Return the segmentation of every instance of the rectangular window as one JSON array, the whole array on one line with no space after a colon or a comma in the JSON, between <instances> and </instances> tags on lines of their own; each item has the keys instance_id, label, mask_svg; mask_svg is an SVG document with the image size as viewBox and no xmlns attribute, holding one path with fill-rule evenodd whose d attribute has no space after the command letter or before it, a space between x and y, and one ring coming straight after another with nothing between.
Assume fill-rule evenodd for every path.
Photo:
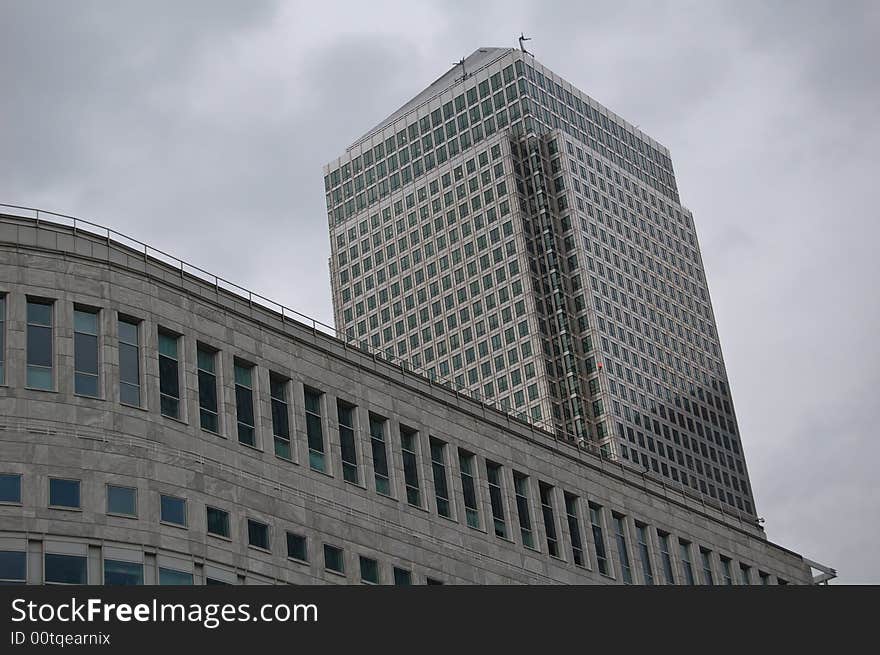
<instances>
[{"instance_id":1,"label":"rectangular window","mask_svg":"<svg viewBox=\"0 0 880 655\"><path fill-rule=\"evenodd\" d=\"M74 385L76 394L93 397L99 397L99 352L98 335L99 313L92 310L74 309Z\"/></svg>"},{"instance_id":2,"label":"rectangular window","mask_svg":"<svg viewBox=\"0 0 880 655\"><path fill-rule=\"evenodd\" d=\"M564 499L568 526L571 539L572 553L572 559L577 566L584 566L585 562L583 548L583 540L581 534L580 522L578 512L578 497L570 493L564 492Z\"/></svg>"},{"instance_id":3,"label":"rectangular window","mask_svg":"<svg viewBox=\"0 0 880 655\"><path fill-rule=\"evenodd\" d=\"M159 352L160 400L160 411L164 416L180 419L180 392L178 351L179 337L160 330L158 334Z\"/></svg>"},{"instance_id":4,"label":"rectangular window","mask_svg":"<svg viewBox=\"0 0 880 655\"><path fill-rule=\"evenodd\" d=\"M325 543L323 547L324 555L324 564L326 570L342 574L344 574L344 554L342 549Z\"/></svg>"},{"instance_id":5,"label":"rectangular window","mask_svg":"<svg viewBox=\"0 0 880 655\"><path fill-rule=\"evenodd\" d=\"M366 584L379 584L379 569L378 562L374 559L363 556L359 556L359 560L361 581Z\"/></svg>"},{"instance_id":6,"label":"rectangular window","mask_svg":"<svg viewBox=\"0 0 880 655\"><path fill-rule=\"evenodd\" d=\"M187 526L187 504L185 499L164 494L160 496L160 521L180 526Z\"/></svg>"},{"instance_id":7,"label":"rectangular window","mask_svg":"<svg viewBox=\"0 0 880 655\"><path fill-rule=\"evenodd\" d=\"M715 585L711 562L711 552L703 548L700 548L701 561L702 565L704 584L709 585Z\"/></svg>"},{"instance_id":8,"label":"rectangular window","mask_svg":"<svg viewBox=\"0 0 880 655\"><path fill-rule=\"evenodd\" d=\"M486 465L487 479L489 491L491 507L493 516L494 529L496 536L507 538L506 524L503 497L502 485L501 466L493 462L487 460Z\"/></svg>"},{"instance_id":9,"label":"rectangular window","mask_svg":"<svg viewBox=\"0 0 880 655\"><path fill-rule=\"evenodd\" d=\"M418 472L417 437L417 432L403 426L400 426L400 432L401 446L406 490L407 500L410 505L421 507L421 500L419 476Z\"/></svg>"},{"instance_id":10,"label":"rectangular window","mask_svg":"<svg viewBox=\"0 0 880 655\"><path fill-rule=\"evenodd\" d=\"M0 384L5 384L5 338L6 316L6 296L0 294Z\"/></svg>"},{"instance_id":11,"label":"rectangular window","mask_svg":"<svg viewBox=\"0 0 880 655\"><path fill-rule=\"evenodd\" d=\"M82 585L87 584L87 558L82 556L46 553L44 559L44 579L46 584L65 584Z\"/></svg>"},{"instance_id":12,"label":"rectangular window","mask_svg":"<svg viewBox=\"0 0 880 655\"><path fill-rule=\"evenodd\" d=\"M310 467L314 470L326 473L326 468L321 407L321 392L306 388L304 394L305 404L307 435Z\"/></svg>"},{"instance_id":13,"label":"rectangular window","mask_svg":"<svg viewBox=\"0 0 880 655\"><path fill-rule=\"evenodd\" d=\"M272 421L275 453L278 457L290 460L292 458L289 423L289 408L287 400L287 394L288 380L270 373L270 390Z\"/></svg>"},{"instance_id":14,"label":"rectangular window","mask_svg":"<svg viewBox=\"0 0 880 655\"><path fill-rule=\"evenodd\" d=\"M49 505L53 507L80 508L80 480L50 478L49 483Z\"/></svg>"},{"instance_id":15,"label":"rectangular window","mask_svg":"<svg viewBox=\"0 0 880 655\"><path fill-rule=\"evenodd\" d=\"M0 585L13 584L24 584L26 581L26 574L27 560L25 552L0 550Z\"/></svg>"},{"instance_id":16,"label":"rectangular window","mask_svg":"<svg viewBox=\"0 0 880 655\"><path fill-rule=\"evenodd\" d=\"M27 387L36 389L51 390L54 384L53 375L53 305L50 301L27 300Z\"/></svg>"},{"instance_id":17,"label":"rectangular window","mask_svg":"<svg viewBox=\"0 0 880 655\"><path fill-rule=\"evenodd\" d=\"M104 562L104 584L107 586L128 586L143 585L143 564L139 563L105 559Z\"/></svg>"},{"instance_id":18,"label":"rectangular window","mask_svg":"<svg viewBox=\"0 0 880 655\"><path fill-rule=\"evenodd\" d=\"M305 536L294 533L288 532L286 534L287 548L287 557L304 562L308 562L307 540Z\"/></svg>"},{"instance_id":19,"label":"rectangular window","mask_svg":"<svg viewBox=\"0 0 880 655\"><path fill-rule=\"evenodd\" d=\"M0 503L21 504L21 474L0 474Z\"/></svg>"},{"instance_id":20,"label":"rectangular window","mask_svg":"<svg viewBox=\"0 0 880 655\"><path fill-rule=\"evenodd\" d=\"M621 568L623 580L626 584L631 584L633 580L626 538L626 529L624 517L616 514L612 514L613 521L615 529L615 536Z\"/></svg>"},{"instance_id":21,"label":"rectangular window","mask_svg":"<svg viewBox=\"0 0 880 655\"><path fill-rule=\"evenodd\" d=\"M270 550L269 527L267 524L251 519L247 519L248 539L248 545L265 550Z\"/></svg>"},{"instance_id":22,"label":"rectangular window","mask_svg":"<svg viewBox=\"0 0 880 655\"><path fill-rule=\"evenodd\" d=\"M193 574L186 572L167 568L159 567L159 585L180 586L186 586L193 585Z\"/></svg>"},{"instance_id":23,"label":"rectangular window","mask_svg":"<svg viewBox=\"0 0 880 655\"><path fill-rule=\"evenodd\" d=\"M765 585L766 586L770 584L770 576L769 574L762 571L759 571L759 577L761 585Z\"/></svg>"},{"instance_id":24,"label":"rectangular window","mask_svg":"<svg viewBox=\"0 0 880 655\"><path fill-rule=\"evenodd\" d=\"M394 584L398 586L408 586L412 585L412 573L410 570L404 569L398 567L394 567Z\"/></svg>"},{"instance_id":25,"label":"rectangular window","mask_svg":"<svg viewBox=\"0 0 880 655\"><path fill-rule=\"evenodd\" d=\"M229 538L230 534L230 528L229 513L223 510L208 506L206 508L207 528L207 532L214 535Z\"/></svg>"},{"instance_id":26,"label":"rectangular window","mask_svg":"<svg viewBox=\"0 0 880 655\"><path fill-rule=\"evenodd\" d=\"M139 323L127 319L119 318L117 326L118 331L120 402L139 407L141 403L140 392L140 364L139 341Z\"/></svg>"},{"instance_id":27,"label":"rectangular window","mask_svg":"<svg viewBox=\"0 0 880 655\"><path fill-rule=\"evenodd\" d=\"M742 585L751 585L751 570L749 566L741 563L739 569L740 567L740 577Z\"/></svg>"},{"instance_id":28,"label":"rectangular window","mask_svg":"<svg viewBox=\"0 0 880 655\"><path fill-rule=\"evenodd\" d=\"M434 480L435 496L438 514L451 519L451 511L449 499L448 484L445 460L445 456L446 444L440 440L430 437L430 444L432 467L432 472Z\"/></svg>"},{"instance_id":29,"label":"rectangular window","mask_svg":"<svg viewBox=\"0 0 880 655\"><path fill-rule=\"evenodd\" d=\"M471 453L459 449L458 453L459 457L459 463L466 516L467 523L470 527L479 529L480 525L479 514L479 509L476 490L475 471L475 456Z\"/></svg>"},{"instance_id":30,"label":"rectangular window","mask_svg":"<svg viewBox=\"0 0 880 655\"><path fill-rule=\"evenodd\" d=\"M720 559L723 578L724 584L729 586L733 584L733 580L731 570L731 559L721 556Z\"/></svg>"},{"instance_id":31,"label":"rectangular window","mask_svg":"<svg viewBox=\"0 0 880 655\"><path fill-rule=\"evenodd\" d=\"M648 531L646 526L642 524L636 523L636 530L639 552L645 585L654 585L654 580L653 571L650 554Z\"/></svg>"},{"instance_id":32,"label":"rectangular window","mask_svg":"<svg viewBox=\"0 0 880 655\"><path fill-rule=\"evenodd\" d=\"M534 548L534 538L531 521L529 502L528 481L528 477L524 475L514 471L513 474L517 512L523 544L530 548Z\"/></svg>"},{"instance_id":33,"label":"rectangular window","mask_svg":"<svg viewBox=\"0 0 880 655\"><path fill-rule=\"evenodd\" d=\"M254 400L253 388L254 366L235 360L234 365L234 371L238 438L239 442L252 447L256 447Z\"/></svg>"},{"instance_id":34,"label":"rectangular window","mask_svg":"<svg viewBox=\"0 0 880 655\"><path fill-rule=\"evenodd\" d=\"M597 556L597 561L600 574L609 575L608 561L602 524L602 507L591 503L589 505L591 525Z\"/></svg>"},{"instance_id":35,"label":"rectangular window","mask_svg":"<svg viewBox=\"0 0 880 655\"><path fill-rule=\"evenodd\" d=\"M695 580L690 553L690 543L685 541L679 540L680 556L682 567L685 577L686 584L691 585L695 585Z\"/></svg>"},{"instance_id":36,"label":"rectangular window","mask_svg":"<svg viewBox=\"0 0 880 655\"><path fill-rule=\"evenodd\" d=\"M199 343L197 347L197 364L200 419L201 428L214 433L219 433L219 412L217 386L217 373L216 368L217 352Z\"/></svg>"},{"instance_id":37,"label":"rectangular window","mask_svg":"<svg viewBox=\"0 0 880 655\"><path fill-rule=\"evenodd\" d=\"M436 578L430 577L426 577L426 585L443 585L442 581Z\"/></svg>"},{"instance_id":38,"label":"rectangular window","mask_svg":"<svg viewBox=\"0 0 880 655\"><path fill-rule=\"evenodd\" d=\"M357 484L359 480L355 431L355 407L349 404L337 399L337 410L343 477L345 481Z\"/></svg>"},{"instance_id":39,"label":"rectangular window","mask_svg":"<svg viewBox=\"0 0 880 655\"><path fill-rule=\"evenodd\" d=\"M553 501L553 487L545 483L539 481L539 491L548 549L550 556L559 557L559 546L555 522L555 513Z\"/></svg>"},{"instance_id":40,"label":"rectangular window","mask_svg":"<svg viewBox=\"0 0 880 655\"><path fill-rule=\"evenodd\" d=\"M135 488L129 487L111 485L107 485L107 513L127 516L132 517L136 517L137 513L137 493Z\"/></svg>"},{"instance_id":41,"label":"rectangular window","mask_svg":"<svg viewBox=\"0 0 880 655\"><path fill-rule=\"evenodd\" d=\"M658 531L659 546L665 581L665 584L670 585L674 585L675 581L670 550L669 535Z\"/></svg>"},{"instance_id":42,"label":"rectangular window","mask_svg":"<svg viewBox=\"0 0 880 655\"><path fill-rule=\"evenodd\" d=\"M384 495L390 495L390 483L387 459L387 450L384 436L386 421L382 418L370 413L370 427L371 445L375 483L375 487L377 492Z\"/></svg>"}]
</instances>

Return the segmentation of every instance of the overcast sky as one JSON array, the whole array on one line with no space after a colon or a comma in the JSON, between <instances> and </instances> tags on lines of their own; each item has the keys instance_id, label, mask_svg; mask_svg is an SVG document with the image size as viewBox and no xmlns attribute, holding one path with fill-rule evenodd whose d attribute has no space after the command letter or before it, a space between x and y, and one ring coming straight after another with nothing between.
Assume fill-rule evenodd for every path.
<instances>
[{"instance_id":1,"label":"overcast sky","mask_svg":"<svg viewBox=\"0 0 880 655\"><path fill-rule=\"evenodd\" d=\"M66 2L0 0L0 201L69 213L110 226L317 318L333 322L327 268L329 250L321 165L448 69L451 63L481 46L515 46L521 30L534 39L528 45L541 62L670 148L683 203L694 213L758 509L771 540L838 569L840 581L880 583L880 415L880 314L877 189L880 180L880 2L537 2L272 2L268 1Z\"/></svg>"}]
</instances>

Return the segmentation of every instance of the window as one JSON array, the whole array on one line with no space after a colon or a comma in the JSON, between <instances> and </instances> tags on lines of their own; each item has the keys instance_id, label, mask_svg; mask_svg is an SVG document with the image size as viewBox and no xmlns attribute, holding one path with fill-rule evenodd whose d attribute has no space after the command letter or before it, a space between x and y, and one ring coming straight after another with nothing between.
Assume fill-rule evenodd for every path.
<instances>
[{"instance_id":1,"label":"window","mask_svg":"<svg viewBox=\"0 0 880 655\"><path fill-rule=\"evenodd\" d=\"M163 415L178 419L180 418L180 394L178 353L179 337L166 332L160 331L158 335L159 349L160 402L160 410Z\"/></svg>"},{"instance_id":2,"label":"window","mask_svg":"<svg viewBox=\"0 0 880 655\"><path fill-rule=\"evenodd\" d=\"M252 519L247 519L248 541L248 545L265 550L270 550L269 531L269 525Z\"/></svg>"},{"instance_id":3,"label":"window","mask_svg":"<svg viewBox=\"0 0 880 655\"><path fill-rule=\"evenodd\" d=\"M234 364L234 370L236 405L238 439L240 443L254 447L256 446L254 405L253 398L253 380L254 366L236 360Z\"/></svg>"},{"instance_id":4,"label":"window","mask_svg":"<svg viewBox=\"0 0 880 655\"><path fill-rule=\"evenodd\" d=\"M572 549L572 556L574 563L578 566L585 566L585 562L583 548L583 542L581 534L580 522L578 514L578 497L572 494L565 492L564 499Z\"/></svg>"},{"instance_id":5,"label":"window","mask_svg":"<svg viewBox=\"0 0 880 655\"><path fill-rule=\"evenodd\" d=\"M124 586L143 585L143 567L142 563L105 559L104 562L104 584L108 586Z\"/></svg>"},{"instance_id":6,"label":"window","mask_svg":"<svg viewBox=\"0 0 880 655\"><path fill-rule=\"evenodd\" d=\"M167 568L161 567L159 569L159 585L188 586L193 584L193 574L191 573Z\"/></svg>"},{"instance_id":7,"label":"window","mask_svg":"<svg viewBox=\"0 0 880 655\"><path fill-rule=\"evenodd\" d=\"M324 565L326 570L344 575L344 554L342 549L325 543L323 547L324 555Z\"/></svg>"},{"instance_id":8,"label":"window","mask_svg":"<svg viewBox=\"0 0 880 655\"><path fill-rule=\"evenodd\" d=\"M720 560L723 580L725 585L733 585L733 582L731 570L731 560L721 555Z\"/></svg>"},{"instance_id":9,"label":"window","mask_svg":"<svg viewBox=\"0 0 880 655\"><path fill-rule=\"evenodd\" d=\"M5 337L6 315L6 296L0 295L0 384L5 384Z\"/></svg>"},{"instance_id":10,"label":"window","mask_svg":"<svg viewBox=\"0 0 880 655\"><path fill-rule=\"evenodd\" d=\"M337 411L342 464L343 479L356 485L359 481L355 435L355 407L337 399Z\"/></svg>"},{"instance_id":11,"label":"window","mask_svg":"<svg viewBox=\"0 0 880 655\"><path fill-rule=\"evenodd\" d=\"M709 585L714 585L715 583L712 570L711 557L711 552L703 548L700 548L701 561L702 565L704 584Z\"/></svg>"},{"instance_id":12,"label":"window","mask_svg":"<svg viewBox=\"0 0 880 655\"><path fill-rule=\"evenodd\" d=\"M740 563L740 577L742 585L751 585L751 569L748 565Z\"/></svg>"},{"instance_id":13,"label":"window","mask_svg":"<svg viewBox=\"0 0 880 655\"><path fill-rule=\"evenodd\" d=\"M491 508L492 508L494 529L496 536L507 538L506 525L503 498L502 488L501 465L486 460L487 479L489 491Z\"/></svg>"},{"instance_id":14,"label":"window","mask_svg":"<svg viewBox=\"0 0 880 655\"><path fill-rule=\"evenodd\" d=\"M553 487L543 482L539 482L539 490L544 524L549 554L555 557L559 557L559 546L555 522L555 515L553 503Z\"/></svg>"},{"instance_id":15,"label":"window","mask_svg":"<svg viewBox=\"0 0 880 655\"><path fill-rule=\"evenodd\" d=\"M27 387L36 389L49 390L53 388L53 331L52 322L53 304L49 301L27 300Z\"/></svg>"},{"instance_id":16,"label":"window","mask_svg":"<svg viewBox=\"0 0 880 655\"><path fill-rule=\"evenodd\" d=\"M0 584L24 584L26 581L26 552L0 550Z\"/></svg>"},{"instance_id":17,"label":"window","mask_svg":"<svg viewBox=\"0 0 880 655\"><path fill-rule=\"evenodd\" d=\"M592 531L596 549L599 572L605 575L609 575L609 570L602 523L602 507L591 503L590 502L589 507Z\"/></svg>"},{"instance_id":18,"label":"window","mask_svg":"<svg viewBox=\"0 0 880 655\"><path fill-rule=\"evenodd\" d=\"M304 562L308 562L307 540L305 536L290 532L286 532L287 550L287 557Z\"/></svg>"},{"instance_id":19,"label":"window","mask_svg":"<svg viewBox=\"0 0 880 655\"><path fill-rule=\"evenodd\" d=\"M690 555L690 543L685 541L679 540L680 556L682 567L685 577L686 584L691 585L695 585L695 580Z\"/></svg>"},{"instance_id":20,"label":"window","mask_svg":"<svg viewBox=\"0 0 880 655\"><path fill-rule=\"evenodd\" d=\"M529 503L528 482L528 477L517 472L513 472L514 486L518 519L521 531L522 540L524 545L530 548L535 548L533 532L531 522Z\"/></svg>"},{"instance_id":21,"label":"window","mask_svg":"<svg viewBox=\"0 0 880 655\"><path fill-rule=\"evenodd\" d=\"M208 506L206 507L207 525L207 532L214 535L229 538L230 532L229 517L229 513L220 509Z\"/></svg>"},{"instance_id":22,"label":"window","mask_svg":"<svg viewBox=\"0 0 880 655\"><path fill-rule=\"evenodd\" d=\"M83 556L46 553L44 559L44 579L46 584L87 584L87 558Z\"/></svg>"},{"instance_id":23,"label":"window","mask_svg":"<svg viewBox=\"0 0 880 655\"><path fill-rule=\"evenodd\" d=\"M612 514L613 521L615 529L615 536L621 568L623 580L626 584L631 584L633 581L631 568L626 539L626 529L624 517L616 514Z\"/></svg>"},{"instance_id":24,"label":"window","mask_svg":"<svg viewBox=\"0 0 880 655\"><path fill-rule=\"evenodd\" d=\"M21 503L21 474L0 474L0 503L8 503L17 504Z\"/></svg>"},{"instance_id":25,"label":"window","mask_svg":"<svg viewBox=\"0 0 880 655\"><path fill-rule=\"evenodd\" d=\"M412 585L412 574L410 570L394 567L393 571L394 579L394 584L398 586L408 586Z\"/></svg>"},{"instance_id":26,"label":"window","mask_svg":"<svg viewBox=\"0 0 880 655\"><path fill-rule=\"evenodd\" d=\"M435 494L438 514L451 519L451 511L449 499L447 475L445 461L445 457L446 443L432 437L429 439L430 443L432 470L434 480Z\"/></svg>"},{"instance_id":27,"label":"window","mask_svg":"<svg viewBox=\"0 0 880 655\"><path fill-rule=\"evenodd\" d=\"M480 525L478 503L477 498L474 467L475 456L471 453L459 449L458 453L459 457L459 463L467 523L470 527L479 529Z\"/></svg>"},{"instance_id":28,"label":"window","mask_svg":"<svg viewBox=\"0 0 880 655\"><path fill-rule=\"evenodd\" d=\"M321 392L306 388L304 392L307 434L310 467L314 470L322 472L326 471L324 443L322 424L321 403Z\"/></svg>"},{"instance_id":29,"label":"window","mask_svg":"<svg viewBox=\"0 0 880 655\"><path fill-rule=\"evenodd\" d=\"M173 496L161 494L160 497L160 521L162 522L185 527L187 524L187 505L185 499Z\"/></svg>"},{"instance_id":30,"label":"window","mask_svg":"<svg viewBox=\"0 0 880 655\"><path fill-rule=\"evenodd\" d=\"M139 323L121 318L118 320L119 354L119 368L120 402L139 407L141 403L140 396L140 366L139 343Z\"/></svg>"},{"instance_id":31,"label":"window","mask_svg":"<svg viewBox=\"0 0 880 655\"><path fill-rule=\"evenodd\" d=\"M658 535L661 558L665 580L665 584L674 586L675 582L669 543L669 535L658 531Z\"/></svg>"},{"instance_id":32,"label":"window","mask_svg":"<svg viewBox=\"0 0 880 655\"><path fill-rule=\"evenodd\" d=\"M98 333L99 314L96 310L74 309L74 382L75 394L94 397L99 397L99 356Z\"/></svg>"},{"instance_id":33,"label":"window","mask_svg":"<svg viewBox=\"0 0 880 655\"><path fill-rule=\"evenodd\" d=\"M443 585L442 581L436 578L430 577L426 577L426 585Z\"/></svg>"},{"instance_id":34,"label":"window","mask_svg":"<svg viewBox=\"0 0 880 655\"><path fill-rule=\"evenodd\" d=\"M363 556L359 556L361 582L367 584L379 584L379 569L378 562L374 559Z\"/></svg>"},{"instance_id":35,"label":"window","mask_svg":"<svg viewBox=\"0 0 880 655\"><path fill-rule=\"evenodd\" d=\"M287 388L289 381L274 374L270 374L270 388L272 423L275 453L278 457L290 460L292 458L289 423L289 408L287 400Z\"/></svg>"},{"instance_id":36,"label":"window","mask_svg":"<svg viewBox=\"0 0 880 655\"><path fill-rule=\"evenodd\" d=\"M377 492L384 495L390 495L390 483L387 459L387 452L384 436L386 421L382 418L370 413L370 427L371 445L375 483L375 487Z\"/></svg>"},{"instance_id":37,"label":"window","mask_svg":"<svg viewBox=\"0 0 880 655\"><path fill-rule=\"evenodd\" d=\"M400 433L402 454L407 500L409 504L417 507L421 507L421 499L418 469L417 448L417 432L403 426L400 426Z\"/></svg>"},{"instance_id":38,"label":"window","mask_svg":"<svg viewBox=\"0 0 880 655\"><path fill-rule=\"evenodd\" d=\"M765 585L765 586L770 584L770 576L769 574L762 571L759 571L759 577L761 585Z\"/></svg>"},{"instance_id":39,"label":"window","mask_svg":"<svg viewBox=\"0 0 880 655\"><path fill-rule=\"evenodd\" d=\"M654 585L654 580L653 571L650 554L647 527L642 524L636 523L636 532L644 582L647 585Z\"/></svg>"},{"instance_id":40,"label":"window","mask_svg":"<svg viewBox=\"0 0 880 655\"><path fill-rule=\"evenodd\" d=\"M80 508L80 480L50 478L49 483L49 504L51 507Z\"/></svg>"},{"instance_id":41,"label":"window","mask_svg":"<svg viewBox=\"0 0 880 655\"><path fill-rule=\"evenodd\" d=\"M121 486L107 485L107 513L134 517L137 515L137 494L135 488Z\"/></svg>"},{"instance_id":42,"label":"window","mask_svg":"<svg viewBox=\"0 0 880 655\"><path fill-rule=\"evenodd\" d=\"M216 368L217 352L199 343L197 347L197 366L198 372L200 423L202 429L219 434L219 422Z\"/></svg>"}]
</instances>

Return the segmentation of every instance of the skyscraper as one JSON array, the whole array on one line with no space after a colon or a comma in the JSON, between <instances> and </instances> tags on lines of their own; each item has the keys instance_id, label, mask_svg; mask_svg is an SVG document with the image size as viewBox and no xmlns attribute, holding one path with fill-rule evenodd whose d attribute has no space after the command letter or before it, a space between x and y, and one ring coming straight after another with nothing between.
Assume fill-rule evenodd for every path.
<instances>
[{"instance_id":1,"label":"skyscraper","mask_svg":"<svg viewBox=\"0 0 880 655\"><path fill-rule=\"evenodd\" d=\"M754 516L755 509L691 212L681 205L669 150L518 49L480 48L352 144L344 155L325 167L335 322L341 333L367 348L397 359L556 434L717 501L729 509Z\"/></svg>"}]
</instances>

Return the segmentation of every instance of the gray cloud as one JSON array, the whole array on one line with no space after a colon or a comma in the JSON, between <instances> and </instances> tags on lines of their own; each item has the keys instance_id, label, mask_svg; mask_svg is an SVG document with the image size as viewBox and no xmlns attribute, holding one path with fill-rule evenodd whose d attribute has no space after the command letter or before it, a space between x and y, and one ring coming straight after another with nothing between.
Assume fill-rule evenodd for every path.
<instances>
[{"instance_id":1,"label":"gray cloud","mask_svg":"<svg viewBox=\"0 0 880 655\"><path fill-rule=\"evenodd\" d=\"M326 260L329 253L321 166L464 55L483 45L514 45L521 30L535 38L530 44L538 59L671 148L683 202L694 211L756 497L770 539L839 568L843 582L880 582L880 568L871 554L880 539L874 390L880 381L880 304L875 287L880 271L874 245L880 235L872 192L880 173L880 81L878 77L880 9L874 2L791 2L562 2L306 3L280 2L7 2L0 3L0 202L27 204L93 218L328 322L332 316Z\"/></svg>"}]
</instances>

